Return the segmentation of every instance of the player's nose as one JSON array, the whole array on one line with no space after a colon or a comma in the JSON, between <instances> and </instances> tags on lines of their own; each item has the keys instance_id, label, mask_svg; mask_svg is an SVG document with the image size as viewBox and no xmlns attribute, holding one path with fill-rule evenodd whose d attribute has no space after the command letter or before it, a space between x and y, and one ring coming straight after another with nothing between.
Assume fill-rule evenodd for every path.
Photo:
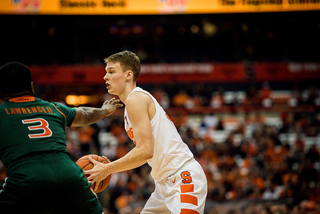
<instances>
[{"instance_id":1,"label":"player's nose","mask_svg":"<svg viewBox=\"0 0 320 214\"><path fill-rule=\"evenodd\" d=\"M108 77L107 73L106 73L103 78L105 81L109 78Z\"/></svg>"}]
</instances>

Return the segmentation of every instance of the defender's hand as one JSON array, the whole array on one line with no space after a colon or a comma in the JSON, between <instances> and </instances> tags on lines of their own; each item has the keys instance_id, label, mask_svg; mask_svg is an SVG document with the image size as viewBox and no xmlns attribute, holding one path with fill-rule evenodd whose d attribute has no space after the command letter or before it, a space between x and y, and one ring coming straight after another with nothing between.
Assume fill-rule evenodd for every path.
<instances>
[{"instance_id":1,"label":"defender's hand","mask_svg":"<svg viewBox=\"0 0 320 214\"><path fill-rule=\"evenodd\" d=\"M120 100L119 99L111 98L110 100L106 100L103 104L101 108L102 109L106 110L109 112L105 115L107 116L111 115L116 109L116 108L124 106L122 105L124 104L120 103Z\"/></svg>"}]
</instances>

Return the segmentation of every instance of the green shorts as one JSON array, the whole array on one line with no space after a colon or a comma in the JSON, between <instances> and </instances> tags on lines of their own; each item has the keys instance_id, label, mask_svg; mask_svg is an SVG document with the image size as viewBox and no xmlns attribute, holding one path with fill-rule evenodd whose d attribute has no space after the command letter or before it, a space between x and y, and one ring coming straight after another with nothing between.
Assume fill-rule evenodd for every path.
<instances>
[{"instance_id":1,"label":"green shorts","mask_svg":"<svg viewBox=\"0 0 320 214\"><path fill-rule=\"evenodd\" d=\"M32 213L36 214L41 213L64 214L83 214L102 214L102 208L97 198L90 188L90 185L87 181L82 170L70 159L68 154L50 154L29 158L9 168L7 172L8 176L2 183L0 193L0 214L17 213Z\"/></svg>"}]
</instances>

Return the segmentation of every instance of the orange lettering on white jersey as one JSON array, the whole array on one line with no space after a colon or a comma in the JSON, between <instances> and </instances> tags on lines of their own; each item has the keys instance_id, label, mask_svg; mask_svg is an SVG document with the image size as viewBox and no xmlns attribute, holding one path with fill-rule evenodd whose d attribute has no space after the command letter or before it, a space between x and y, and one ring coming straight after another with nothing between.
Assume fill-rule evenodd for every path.
<instances>
[{"instance_id":1,"label":"orange lettering on white jersey","mask_svg":"<svg viewBox=\"0 0 320 214\"><path fill-rule=\"evenodd\" d=\"M127 132L127 134L132 141L134 138L133 131L131 127Z\"/></svg>"}]
</instances>

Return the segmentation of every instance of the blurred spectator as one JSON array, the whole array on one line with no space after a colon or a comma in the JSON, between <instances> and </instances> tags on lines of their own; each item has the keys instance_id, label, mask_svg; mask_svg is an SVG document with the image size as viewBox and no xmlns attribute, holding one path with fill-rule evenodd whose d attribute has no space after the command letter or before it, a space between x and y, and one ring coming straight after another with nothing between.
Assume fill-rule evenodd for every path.
<instances>
[{"instance_id":1,"label":"blurred spectator","mask_svg":"<svg viewBox=\"0 0 320 214\"><path fill-rule=\"evenodd\" d=\"M186 89L183 88L179 90L179 92L175 95L174 96L172 100L173 105L177 107L188 107L186 108L194 107L194 101L193 101L191 96L187 93Z\"/></svg>"},{"instance_id":2,"label":"blurred spectator","mask_svg":"<svg viewBox=\"0 0 320 214\"><path fill-rule=\"evenodd\" d=\"M282 112L281 115L282 126L279 130L279 133L287 133L289 132L291 127L292 127L293 122L292 119L292 115L291 117L290 112Z\"/></svg>"},{"instance_id":3,"label":"blurred spectator","mask_svg":"<svg viewBox=\"0 0 320 214\"><path fill-rule=\"evenodd\" d=\"M308 91L307 98L305 103L308 105L317 105L315 104L319 105L319 92L317 88L318 87L312 86L308 88Z\"/></svg>"},{"instance_id":4,"label":"blurred spectator","mask_svg":"<svg viewBox=\"0 0 320 214\"><path fill-rule=\"evenodd\" d=\"M133 202L134 198L130 195L129 194L127 191L123 190L121 194L116 200L115 202L115 206L118 212L118 214L130 214L132 213L132 209L130 205L128 204L131 202Z\"/></svg>"},{"instance_id":5,"label":"blurred spectator","mask_svg":"<svg viewBox=\"0 0 320 214\"><path fill-rule=\"evenodd\" d=\"M94 145L93 136L95 133L95 129L91 126L87 126L79 128L79 139L81 151L82 156L88 154L93 153L97 153L96 149L92 148Z\"/></svg>"},{"instance_id":6,"label":"blurred spectator","mask_svg":"<svg viewBox=\"0 0 320 214\"><path fill-rule=\"evenodd\" d=\"M156 87L155 89L151 91L152 94L163 108L166 108L170 107L170 102L168 94L161 88L160 87Z\"/></svg>"},{"instance_id":7,"label":"blurred spectator","mask_svg":"<svg viewBox=\"0 0 320 214\"><path fill-rule=\"evenodd\" d=\"M301 91L297 88L299 87L295 87L291 92L291 95L288 101L288 105L291 107L295 107L299 106L303 104L303 99Z\"/></svg>"},{"instance_id":8,"label":"blurred spectator","mask_svg":"<svg viewBox=\"0 0 320 214\"><path fill-rule=\"evenodd\" d=\"M294 143L294 147L295 151L298 151L300 153L304 153L305 142L304 141L301 136L301 134L299 134L298 133L297 138Z\"/></svg>"},{"instance_id":9,"label":"blurred spectator","mask_svg":"<svg viewBox=\"0 0 320 214\"><path fill-rule=\"evenodd\" d=\"M223 87L219 86L221 87L218 87L217 91L212 93L212 95L210 101L210 106L214 108L218 108L224 105L224 91Z\"/></svg>"},{"instance_id":10,"label":"blurred spectator","mask_svg":"<svg viewBox=\"0 0 320 214\"><path fill-rule=\"evenodd\" d=\"M203 118L202 125L208 129L214 129L216 128L218 124L220 119L217 116L213 114L206 114Z\"/></svg>"},{"instance_id":11,"label":"blurred spectator","mask_svg":"<svg viewBox=\"0 0 320 214\"><path fill-rule=\"evenodd\" d=\"M262 86L259 92L260 100L261 105L264 107L269 108L271 107L273 103L272 96L272 88L271 90L269 82L263 82Z\"/></svg>"},{"instance_id":12,"label":"blurred spectator","mask_svg":"<svg viewBox=\"0 0 320 214\"><path fill-rule=\"evenodd\" d=\"M195 106L206 106L208 105L208 101L206 89L205 90L204 84L198 83L192 88L192 98Z\"/></svg>"},{"instance_id":13,"label":"blurred spectator","mask_svg":"<svg viewBox=\"0 0 320 214\"><path fill-rule=\"evenodd\" d=\"M260 104L259 98L256 90L255 86L250 86L248 90L246 92L246 96L244 102L245 108L246 106L247 111L254 109L256 109Z\"/></svg>"}]
</instances>

